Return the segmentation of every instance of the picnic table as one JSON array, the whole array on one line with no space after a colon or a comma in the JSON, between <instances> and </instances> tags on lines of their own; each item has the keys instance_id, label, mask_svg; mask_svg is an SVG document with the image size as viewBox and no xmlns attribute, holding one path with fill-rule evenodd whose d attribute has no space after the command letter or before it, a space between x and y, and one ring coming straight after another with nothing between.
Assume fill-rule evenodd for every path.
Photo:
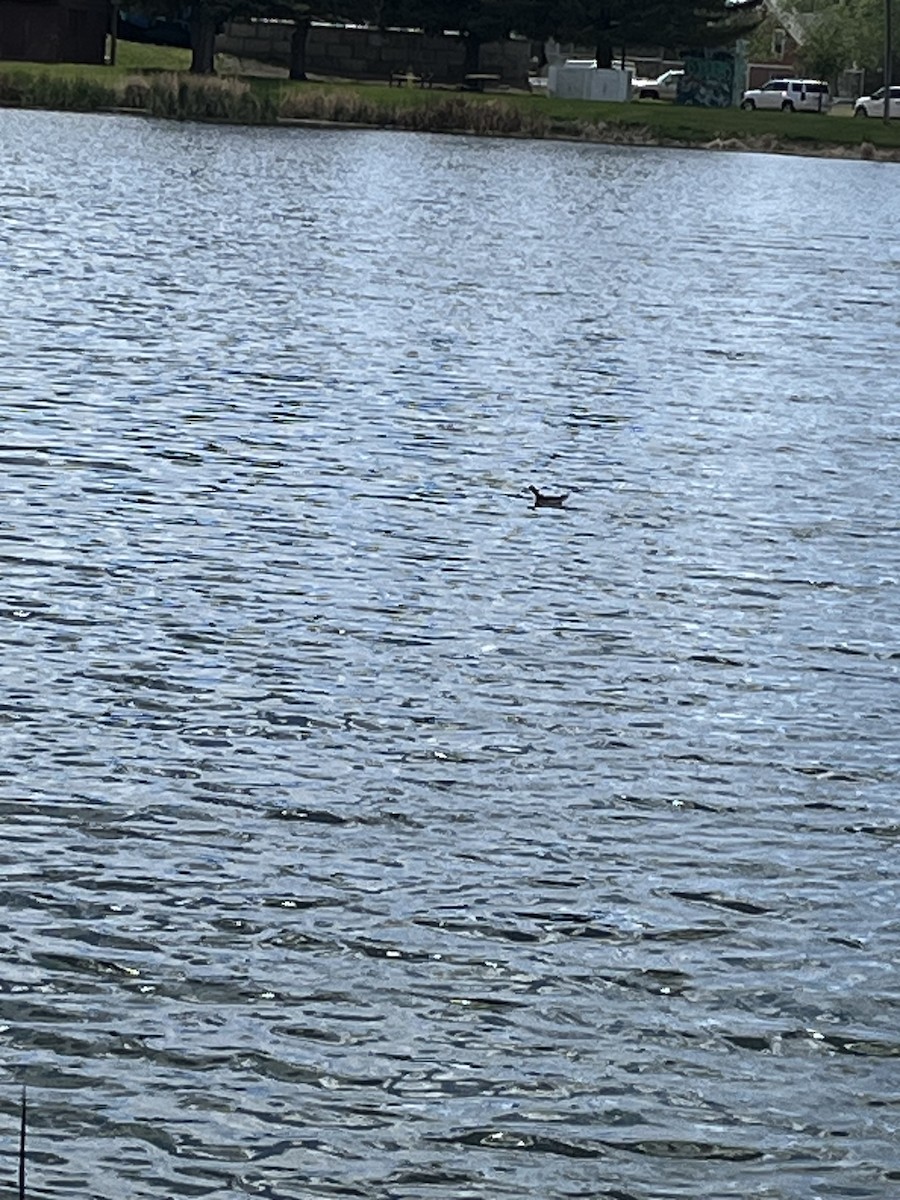
<instances>
[{"instance_id":1,"label":"picnic table","mask_svg":"<svg viewBox=\"0 0 900 1200\"><path fill-rule=\"evenodd\" d=\"M395 86L400 87L407 86L432 87L433 75L429 75L419 74L409 69L406 71L395 71L391 73L389 80L389 86Z\"/></svg>"}]
</instances>

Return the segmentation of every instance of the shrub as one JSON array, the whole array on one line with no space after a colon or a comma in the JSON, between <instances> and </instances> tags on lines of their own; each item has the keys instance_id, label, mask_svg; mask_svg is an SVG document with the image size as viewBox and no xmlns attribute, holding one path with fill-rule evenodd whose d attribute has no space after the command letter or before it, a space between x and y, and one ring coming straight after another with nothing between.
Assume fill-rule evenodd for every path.
<instances>
[{"instance_id":1,"label":"shrub","mask_svg":"<svg viewBox=\"0 0 900 1200\"><path fill-rule=\"evenodd\" d=\"M277 114L277 100L268 92L257 95L248 83L242 80L168 73L162 73L147 77L132 78L126 81L121 93L123 103L133 107L142 107L152 116L180 120L219 120L243 123L257 123L276 120Z\"/></svg>"},{"instance_id":2,"label":"shrub","mask_svg":"<svg viewBox=\"0 0 900 1200\"><path fill-rule=\"evenodd\" d=\"M116 106L119 94L114 84L80 77L69 77L53 74L35 74L11 72L0 75L0 104L78 111L87 111Z\"/></svg>"}]
</instances>

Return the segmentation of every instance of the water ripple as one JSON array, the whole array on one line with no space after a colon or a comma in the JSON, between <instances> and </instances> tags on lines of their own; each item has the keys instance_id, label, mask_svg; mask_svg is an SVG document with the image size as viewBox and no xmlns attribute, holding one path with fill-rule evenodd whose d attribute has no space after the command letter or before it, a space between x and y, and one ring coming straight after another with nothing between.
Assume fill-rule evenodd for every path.
<instances>
[{"instance_id":1,"label":"water ripple","mask_svg":"<svg viewBox=\"0 0 900 1200\"><path fill-rule=\"evenodd\" d=\"M0 1026L7 1062L0 1107L13 1130L21 1081L30 1089L32 1187L95 1197L352 1196L372 1200L542 1196L641 1200L709 1196L886 1200L896 1193L897 732L897 410L890 348L896 339L891 174L876 164L346 132L246 130L2 110L0 270L4 307L0 642L0 857ZM564 510L533 510L528 484L571 493Z\"/></svg>"}]
</instances>

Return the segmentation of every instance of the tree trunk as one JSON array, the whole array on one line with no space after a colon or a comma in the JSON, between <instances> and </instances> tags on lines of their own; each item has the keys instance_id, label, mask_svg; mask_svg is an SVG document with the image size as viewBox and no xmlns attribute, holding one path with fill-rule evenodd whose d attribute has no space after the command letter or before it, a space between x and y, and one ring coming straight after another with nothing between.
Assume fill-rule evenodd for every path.
<instances>
[{"instance_id":1,"label":"tree trunk","mask_svg":"<svg viewBox=\"0 0 900 1200\"><path fill-rule=\"evenodd\" d=\"M203 15L199 15L190 20L190 35L192 54L190 70L192 74L214 74L214 67L215 42L217 29L215 20Z\"/></svg>"},{"instance_id":2,"label":"tree trunk","mask_svg":"<svg viewBox=\"0 0 900 1200\"><path fill-rule=\"evenodd\" d=\"M470 32L465 35L463 40L464 50L464 56L463 75L479 73L480 61L481 39Z\"/></svg>"},{"instance_id":3,"label":"tree trunk","mask_svg":"<svg viewBox=\"0 0 900 1200\"><path fill-rule=\"evenodd\" d=\"M118 46L118 32L119 8L117 0L113 0L110 7L109 20L109 55L108 62L111 67L116 65Z\"/></svg>"},{"instance_id":4,"label":"tree trunk","mask_svg":"<svg viewBox=\"0 0 900 1200\"><path fill-rule=\"evenodd\" d=\"M294 80L304 81L307 79L306 68L307 41L311 23L311 18L296 19L291 38L289 79Z\"/></svg>"},{"instance_id":5,"label":"tree trunk","mask_svg":"<svg viewBox=\"0 0 900 1200\"><path fill-rule=\"evenodd\" d=\"M613 48L608 30L601 30L599 29L595 31L595 38L596 46L595 50L596 62L598 68L611 68L613 64Z\"/></svg>"}]
</instances>

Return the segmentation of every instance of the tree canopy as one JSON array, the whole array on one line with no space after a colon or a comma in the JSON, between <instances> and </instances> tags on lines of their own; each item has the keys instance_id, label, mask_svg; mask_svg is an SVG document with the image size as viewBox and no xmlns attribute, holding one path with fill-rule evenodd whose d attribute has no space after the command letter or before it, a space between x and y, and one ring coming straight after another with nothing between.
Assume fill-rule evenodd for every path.
<instances>
[{"instance_id":1,"label":"tree canopy","mask_svg":"<svg viewBox=\"0 0 900 1200\"><path fill-rule=\"evenodd\" d=\"M786 29L798 39L796 55L801 70L810 75L834 81L844 69L859 68L880 73L884 65L885 43L885 0L801 0L790 2L782 0L776 11L772 8L751 41L750 55L758 60L767 61L773 50L773 35L776 30ZM896 28L900 31L900 0L893 0ZM895 68L894 79L900 78ZM895 51L895 64L899 55Z\"/></svg>"},{"instance_id":2,"label":"tree canopy","mask_svg":"<svg viewBox=\"0 0 900 1200\"><path fill-rule=\"evenodd\" d=\"M477 53L482 43L503 39L513 32L542 41L549 37L595 46L598 66L611 66L614 51L649 43L686 48L727 44L756 26L761 0L192 0L187 11L182 0L134 0L145 11L161 15L188 14L193 52L192 71L212 72L215 35L227 21L248 17L275 17L295 21L296 31L291 76L303 78L302 52L310 22L315 19L415 28L431 33L454 31L466 45L467 70L477 69ZM850 0L856 4L867 4L873 0Z\"/></svg>"},{"instance_id":3,"label":"tree canopy","mask_svg":"<svg viewBox=\"0 0 900 1200\"><path fill-rule=\"evenodd\" d=\"M695 48L727 44L746 34L758 23L761 0L633 0L558 0L552 11L552 34L563 40L594 46L598 66L611 66L614 49L656 44L680 48Z\"/></svg>"},{"instance_id":4,"label":"tree canopy","mask_svg":"<svg viewBox=\"0 0 900 1200\"><path fill-rule=\"evenodd\" d=\"M185 20L189 28L192 52L191 72L212 73L216 35L227 22L247 18L276 18L295 22L297 32L292 49L292 59L298 54L302 58L306 34L312 20L367 22L379 8L378 0L191 0L186 5L185 0L131 0L131 8L152 15ZM292 60L292 77L295 65Z\"/></svg>"},{"instance_id":5,"label":"tree canopy","mask_svg":"<svg viewBox=\"0 0 900 1200\"><path fill-rule=\"evenodd\" d=\"M614 50L644 44L694 48L725 44L747 34L759 21L762 0L384 0L383 23L419 27L427 31L454 30L478 43L504 37L513 31L540 41L550 37L595 47L598 66L611 66Z\"/></svg>"},{"instance_id":6,"label":"tree canopy","mask_svg":"<svg viewBox=\"0 0 900 1200\"><path fill-rule=\"evenodd\" d=\"M817 14L808 27L808 32L797 52L806 69L825 78L834 78L842 70L853 66L878 71L884 66L884 0L845 0L840 4L831 4Z\"/></svg>"},{"instance_id":7,"label":"tree canopy","mask_svg":"<svg viewBox=\"0 0 900 1200\"><path fill-rule=\"evenodd\" d=\"M478 67L478 52L482 44L503 39L516 30L520 12L531 0L384 0L379 6L377 21L382 27L400 27L421 29L428 34L455 33L463 42L466 58L465 71L476 71Z\"/></svg>"}]
</instances>

